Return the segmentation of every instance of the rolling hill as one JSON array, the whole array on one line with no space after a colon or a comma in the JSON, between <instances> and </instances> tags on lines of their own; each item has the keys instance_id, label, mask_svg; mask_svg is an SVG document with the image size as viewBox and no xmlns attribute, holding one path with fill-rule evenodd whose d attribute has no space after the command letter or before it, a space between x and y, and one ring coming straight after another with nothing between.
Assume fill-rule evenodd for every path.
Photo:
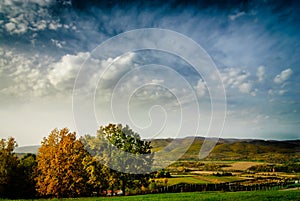
<instances>
[{"instance_id":1,"label":"rolling hill","mask_svg":"<svg viewBox=\"0 0 300 201\"><path fill-rule=\"evenodd\" d=\"M35 145L31 146L24 146L18 147L13 151L18 154L31 153L35 154L37 153L40 146L41 145Z\"/></svg>"},{"instance_id":2,"label":"rolling hill","mask_svg":"<svg viewBox=\"0 0 300 201\"><path fill-rule=\"evenodd\" d=\"M284 141L270 140L244 139L232 139L220 138L217 144L209 155L205 160L245 160L273 162L280 162L289 161L300 162L300 140L288 140ZM174 154L179 153L186 149L188 150L185 153L181 158L181 160L198 160L198 156L201 146L204 141L204 137L197 137L194 139L190 137L174 139L152 139L151 144L153 148L153 151L160 151L162 155L165 154ZM20 154L23 153L37 153L39 145L29 146L18 147L14 152ZM172 141L174 145L169 149L165 149Z\"/></svg>"},{"instance_id":3,"label":"rolling hill","mask_svg":"<svg viewBox=\"0 0 300 201\"><path fill-rule=\"evenodd\" d=\"M284 141L268 140L246 139L219 139L219 141L207 158L204 160L245 160L273 162L296 161L300 161L300 140L292 140ZM181 160L198 160L198 156L201 146L205 139L201 137L197 137L189 147L185 154L181 158ZM160 150L164 151L163 148L169 144L173 140L171 139L156 139L151 142L154 151ZM179 142L175 143L179 146L172 150L173 154L178 150L179 152L187 144L190 139L188 138L181 139L174 139Z\"/></svg>"}]
</instances>

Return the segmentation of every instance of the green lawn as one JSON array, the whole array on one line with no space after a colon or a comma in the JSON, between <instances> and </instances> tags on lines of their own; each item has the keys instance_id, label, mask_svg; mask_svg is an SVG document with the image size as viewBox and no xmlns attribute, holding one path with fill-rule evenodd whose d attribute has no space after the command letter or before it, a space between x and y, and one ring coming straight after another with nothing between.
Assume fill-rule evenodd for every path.
<instances>
[{"instance_id":1,"label":"green lawn","mask_svg":"<svg viewBox=\"0 0 300 201\"><path fill-rule=\"evenodd\" d=\"M129 201L152 200L173 200L177 201L188 200L209 200L214 201L212 200L232 201L232 200L236 201L240 200L245 201L268 201L266 200L274 201L279 200L296 201L300 200L300 190L294 190L292 191L263 191L241 192L206 192L184 193L179 193L157 194L152 194L135 196L115 197L106 197L90 198L56 199L51 199L50 201L64 200L69 201L75 200L84 201L84 200L91 201L96 201L109 200L116 201L121 200L119 201L125 200ZM50 200L40 199L38 201L48 201Z\"/></svg>"}]
</instances>

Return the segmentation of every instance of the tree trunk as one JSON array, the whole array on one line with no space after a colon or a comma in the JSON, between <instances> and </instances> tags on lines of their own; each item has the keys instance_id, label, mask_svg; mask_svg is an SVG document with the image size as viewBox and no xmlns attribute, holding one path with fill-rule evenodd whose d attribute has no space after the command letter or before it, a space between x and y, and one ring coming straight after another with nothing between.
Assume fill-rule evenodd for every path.
<instances>
[{"instance_id":1,"label":"tree trunk","mask_svg":"<svg viewBox=\"0 0 300 201\"><path fill-rule=\"evenodd\" d=\"M125 178L122 182L122 186L121 191L122 189L122 195L125 196L125 192L126 186Z\"/></svg>"}]
</instances>

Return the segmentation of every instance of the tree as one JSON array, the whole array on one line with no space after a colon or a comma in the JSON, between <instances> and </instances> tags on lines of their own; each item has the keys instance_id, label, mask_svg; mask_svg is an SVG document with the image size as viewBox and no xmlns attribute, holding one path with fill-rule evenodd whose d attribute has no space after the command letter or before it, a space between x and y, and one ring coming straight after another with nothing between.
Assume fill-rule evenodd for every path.
<instances>
[{"instance_id":1,"label":"tree","mask_svg":"<svg viewBox=\"0 0 300 201\"><path fill-rule=\"evenodd\" d=\"M109 171L109 168L108 168L95 159L95 157L89 156L88 156L83 159L84 168L88 175L88 179L87 183L90 187L90 189L94 194L95 192L97 196L103 193L103 191L107 189L109 184L107 179Z\"/></svg>"},{"instance_id":2,"label":"tree","mask_svg":"<svg viewBox=\"0 0 300 201\"><path fill-rule=\"evenodd\" d=\"M148 185L150 175L153 156L151 149L150 141L141 140L140 136L129 128L128 126L123 127L122 125L110 124L105 127L101 126L97 133L96 137L87 136L83 139L87 150L103 164L111 168L109 172L108 180L113 192L115 186L120 186L124 196L126 188L134 188Z\"/></svg>"},{"instance_id":3,"label":"tree","mask_svg":"<svg viewBox=\"0 0 300 201\"><path fill-rule=\"evenodd\" d=\"M16 155L13 151L17 146L17 144L14 138L10 137L7 141L5 139L1 139L0 142L0 197L16 198L17 196L15 191L19 182L15 181L18 179L18 159Z\"/></svg>"},{"instance_id":4,"label":"tree","mask_svg":"<svg viewBox=\"0 0 300 201\"><path fill-rule=\"evenodd\" d=\"M37 165L36 156L35 154L28 153L19 160L20 161L18 167L19 179L21 180L20 184L20 188L18 190L19 193L21 198L33 198L35 197L37 193L35 189L36 184L35 180L36 174L36 169Z\"/></svg>"},{"instance_id":5,"label":"tree","mask_svg":"<svg viewBox=\"0 0 300 201\"><path fill-rule=\"evenodd\" d=\"M87 185L88 180L88 176L83 163L84 159L89 155L80 140L76 140L76 132L72 133L66 128L60 129L62 130L55 129L50 133L48 137L43 140L37 156L37 166L36 189L40 195L50 197L75 197L87 195L89 189Z\"/></svg>"}]
</instances>

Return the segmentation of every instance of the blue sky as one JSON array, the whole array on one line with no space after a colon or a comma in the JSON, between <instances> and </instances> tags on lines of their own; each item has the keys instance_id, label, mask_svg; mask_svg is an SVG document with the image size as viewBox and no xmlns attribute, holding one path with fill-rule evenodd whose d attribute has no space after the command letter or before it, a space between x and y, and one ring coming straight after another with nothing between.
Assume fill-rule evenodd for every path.
<instances>
[{"instance_id":1,"label":"blue sky","mask_svg":"<svg viewBox=\"0 0 300 201\"><path fill-rule=\"evenodd\" d=\"M194 70L192 66L176 55L158 51L143 50L112 57L102 55L90 60L99 45L112 37L130 30L145 28L167 29L184 35L199 44L211 58L217 68L225 89L227 102L226 119L223 132L215 135L223 137L272 139L299 139L300 117L299 89L300 41L300 5L295 1L227 1L181 3L177 1L166 1L162 4L157 1L145 3L138 1L124 3L116 1L103 2L90 1L87 5L84 1L20 0L5 0L0 2L0 114L2 123L0 129L1 137L15 136L20 145L38 144L52 129L66 127L78 131L80 135L87 133L94 134L98 125L91 123L95 117L100 125L115 122L128 124L140 133L144 137L181 137L195 135L205 135L209 126L211 111L209 91L206 86L205 78ZM72 105L73 89L76 77L79 72L85 76L77 80L78 86L88 89L90 85L98 84L94 92L95 96L94 115L90 114L87 109L94 100L87 100L85 96L80 97L74 102L78 105ZM196 95L201 118L200 126L196 133L188 128L195 124L194 115L198 116L192 94ZM103 52L116 51L125 48L126 44L120 43ZM130 104L123 108L122 97L126 97L130 91ZM116 101L111 109L111 95L116 86ZM181 107L184 107L187 116L181 117ZM113 65L103 74L104 70L113 61ZM179 101L185 102L181 105L172 104ZM113 117L110 110L118 110ZM86 68L80 71L84 61ZM127 119L129 110L132 119ZM216 114L223 113L216 108ZM179 126L182 130L176 136ZM137 68L146 65L150 68Z\"/></svg>"}]
</instances>

